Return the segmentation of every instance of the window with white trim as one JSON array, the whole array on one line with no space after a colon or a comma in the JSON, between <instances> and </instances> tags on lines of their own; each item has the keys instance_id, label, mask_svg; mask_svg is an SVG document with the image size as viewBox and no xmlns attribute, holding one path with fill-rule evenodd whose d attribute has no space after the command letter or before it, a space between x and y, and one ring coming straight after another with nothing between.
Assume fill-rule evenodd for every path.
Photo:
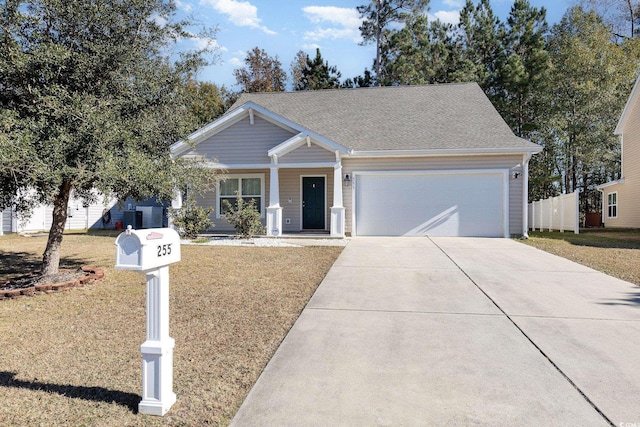
<instances>
[{"instance_id":1,"label":"window with white trim","mask_svg":"<svg viewBox=\"0 0 640 427\"><path fill-rule=\"evenodd\" d=\"M264 216L264 174L246 174L242 175L228 175L227 179L219 182L217 194L217 212L216 217L219 218L226 212L224 200L228 201L234 208L237 204L237 197L240 196L246 203L251 200L255 200L255 205L263 218Z\"/></svg>"},{"instance_id":2,"label":"window with white trim","mask_svg":"<svg viewBox=\"0 0 640 427\"><path fill-rule=\"evenodd\" d=\"M616 218L617 216L617 192L613 192L608 194L607 205L608 211L608 215L606 215L610 218Z\"/></svg>"}]
</instances>

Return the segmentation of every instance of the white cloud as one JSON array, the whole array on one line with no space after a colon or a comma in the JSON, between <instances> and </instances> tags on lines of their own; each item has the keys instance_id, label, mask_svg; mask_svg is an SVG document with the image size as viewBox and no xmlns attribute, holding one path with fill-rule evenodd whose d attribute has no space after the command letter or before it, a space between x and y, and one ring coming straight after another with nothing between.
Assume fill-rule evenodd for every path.
<instances>
[{"instance_id":1,"label":"white cloud","mask_svg":"<svg viewBox=\"0 0 640 427\"><path fill-rule=\"evenodd\" d=\"M454 11L438 11L433 14L429 14L429 18L432 20L438 19L442 22L451 24L456 26L459 22L459 17L460 11L456 10Z\"/></svg>"},{"instance_id":2,"label":"white cloud","mask_svg":"<svg viewBox=\"0 0 640 427\"><path fill-rule=\"evenodd\" d=\"M310 43L312 44L304 44L302 45L302 49L308 51L315 51L315 50L320 48L320 45L319 45L315 43Z\"/></svg>"},{"instance_id":3,"label":"white cloud","mask_svg":"<svg viewBox=\"0 0 640 427\"><path fill-rule=\"evenodd\" d=\"M165 27L168 22L168 20L164 17L154 13L149 18L149 20L153 22L160 27Z\"/></svg>"},{"instance_id":4,"label":"white cloud","mask_svg":"<svg viewBox=\"0 0 640 427\"><path fill-rule=\"evenodd\" d=\"M443 2L444 4L454 8L462 8L464 5L464 1L460 0L443 0Z\"/></svg>"},{"instance_id":5,"label":"white cloud","mask_svg":"<svg viewBox=\"0 0 640 427\"><path fill-rule=\"evenodd\" d=\"M193 11L193 7L192 6L190 3L186 3L182 1L178 0L176 0L175 3L177 8L187 13L191 13Z\"/></svg>"},{"instance_id":6,"label":"white cloud","mask_svg":"<svg viewBox=\"0 0 640 427\"><path fill-rule=\"evenodd\" d=\"M234 57L229 60L229 62L230 64L236 66L243 66L244 64L244 63L240 58Z\"/></svg>"},{"instance_id":7,"label":"white cloud","mask_svg":"<svg viewBox=\"0 0 640 427\"><path fill-rule=\"evenodd\" d=\"M306 17L313 23L319 25L316 29L305 32L304 39L308 40L335 39L347 39L359 42L361 39L359 28L361 23L358 12L355 8L345 8L330 6L309 6L302 9Z\"/></svg>"},{"instance_id":8,"label":"white cloud","mask_svg":"<svg viewBox=\"0 0 640 427\"><path fill-rule=\"evenodd\" d=\"M190 39L198 50L203 49L210 49L214 51L221 52L225 52L229 50L227 48L219 45L216 39L208 37L203 37L195 36Z\"/></svg>"},{"instance_id":9,"label":"white cloud","mask_svg":"<svg viewBox=\"0 0 640 427\"><path fill-rule=\"evenodd\" d=\"M238 26L248 27L260 30L267 34L272 35L276 33L265 26L261 24L261 20L258 16L257 11L257 7L247 1L229 0L201 0L199 3L213 7L218 13L228 16L229 21Z\"/></svg>"}]
</instances>

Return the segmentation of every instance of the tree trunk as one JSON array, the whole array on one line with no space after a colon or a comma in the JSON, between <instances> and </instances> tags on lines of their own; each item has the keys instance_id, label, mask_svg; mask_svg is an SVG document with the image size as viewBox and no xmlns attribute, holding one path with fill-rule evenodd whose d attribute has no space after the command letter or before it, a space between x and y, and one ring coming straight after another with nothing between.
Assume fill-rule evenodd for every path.
<instances>
[{"instance_id":1,"label":"tree trunk","mask_svg":"<svg viewBox=\"0 0 640 427\"><path fill-rule=\"evenodd\" d=\"M69 198L71 191L71 183L65 179L60 186L54 202L54 206L52 218L52 223L45 251L43 255L43 260L41 270L41 275L49 275L58 273L60 258L60 249L63 238L63 234L67 218L67 213Z\"/></svg>"},{"instance_id":2,"label":"tree trunk","mask_svg":"<svg viewBox=\"0 0 640 427\"><path fill-rule=\"evenodd\" d=\"M377 86L382 86L381 79L381 47L382 27L379 14L380 12L381 3L379 0L376 4L377 9L376 14L376 72Z\"/></svg>"}]
</instances>

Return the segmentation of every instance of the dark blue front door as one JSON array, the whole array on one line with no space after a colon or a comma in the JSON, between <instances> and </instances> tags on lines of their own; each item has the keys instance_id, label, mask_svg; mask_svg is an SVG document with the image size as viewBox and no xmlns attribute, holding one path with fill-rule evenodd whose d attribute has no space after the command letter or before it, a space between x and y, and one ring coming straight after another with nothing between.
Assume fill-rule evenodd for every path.
<instances>
[{"instance_id":1,"label":"dark blue front door","mask_svg":"<svg viewBox=\"0 0 640 427\"><path fill-rule=\"evenodd\" d=\"M302 193L302 228L310 230L315 229L325 229L325 177L303 177L302 180L303 189Z\"/></svg>"}]
</instances>

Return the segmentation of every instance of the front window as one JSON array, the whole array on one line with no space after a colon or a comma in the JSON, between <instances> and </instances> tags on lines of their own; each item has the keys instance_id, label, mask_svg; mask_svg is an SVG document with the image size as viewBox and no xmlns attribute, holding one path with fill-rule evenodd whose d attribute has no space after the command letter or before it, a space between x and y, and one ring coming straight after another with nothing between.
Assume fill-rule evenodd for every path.
<instances>
[{"instance_id":1,"label":"front window","mask_svg":"<svg viewBox=\"0 0 640 427\"><path fill-rule=\"evenodd\" d=\"M608 217L611 218L616 218L617 216L617 192L613 192L608 194L608 201L607 205L608 209Z\"/></svg>"},{"instance_id":2,"label":"front window","mask_svg":"<svg viewBox=\"0 0 640 427\"><path fill-rule=\"evenodd\" d=\"M264 186L264 175L260 174L252 174L250 175L230 175L226 180L219 182L218 201L218 218L226 212L224 200L228 201L234 208L237 204L237 197L240 196L246 203L251 200L255 200L255 205L263 218Z\"/></svg>"}]
</instances>

